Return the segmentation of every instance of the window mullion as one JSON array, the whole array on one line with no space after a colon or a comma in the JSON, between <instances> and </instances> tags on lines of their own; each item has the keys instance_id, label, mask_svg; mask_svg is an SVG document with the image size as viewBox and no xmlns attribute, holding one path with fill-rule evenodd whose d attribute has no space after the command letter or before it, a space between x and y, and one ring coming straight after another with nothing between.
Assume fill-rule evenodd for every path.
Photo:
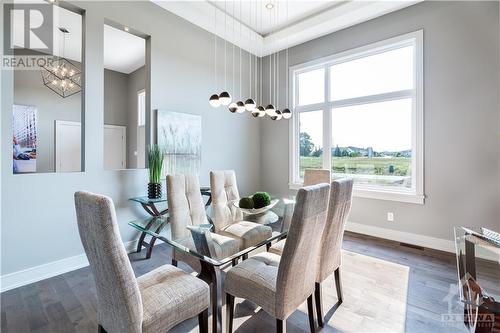
<instances>
[{"instance_id":1,"label":"window mullion","mask_svg":"<svg viewBox=\"0 0 500 333\"><path fill-rule=\"evenodd\" d=\"M331 171L331 113L329 109L330 94L329 83L330 70L330 66L325 66L324 87L324 97L325 99L323 107L323 168Z\"/></svg>"}]
</instances>

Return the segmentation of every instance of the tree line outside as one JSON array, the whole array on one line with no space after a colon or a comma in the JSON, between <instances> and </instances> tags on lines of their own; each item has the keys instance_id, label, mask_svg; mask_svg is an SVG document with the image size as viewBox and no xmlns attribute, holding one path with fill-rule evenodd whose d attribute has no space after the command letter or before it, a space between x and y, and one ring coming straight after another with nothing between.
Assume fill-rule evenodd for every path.
<instances>
[{"instance_id":1,"label":"tree line outside","mask_svg":"<svg viewBox=\"0 0 500 333\"><path fill-rule=\"evenodd\" d=\"M332 163L332 173L362 174L368 174L388 176L399 176L407 177L411 176L411 151L393 152L379 152L375 151L371 148L341 147L337 146L331 149ZM321 147L315 146L310 135L305 132L301 132L299 136L300 162L299 160L300 174L301 178L305 169L310 168L321 168L323 151Z\"/></svg>"}]
</instances>

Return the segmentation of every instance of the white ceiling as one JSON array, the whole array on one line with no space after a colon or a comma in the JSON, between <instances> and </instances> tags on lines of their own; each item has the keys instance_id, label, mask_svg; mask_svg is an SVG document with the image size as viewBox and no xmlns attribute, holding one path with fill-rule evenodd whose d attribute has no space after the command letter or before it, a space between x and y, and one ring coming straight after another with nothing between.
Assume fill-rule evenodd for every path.
<instances>
[{"instance_id":1,"label":"white ceiling","mask_svg":"<svg viewBox=\"0 0 500 333\"><path fill-rule=\"evenodd\" d=\"M412 5L424 0L325 0L321 1L315 0L308 1L302 0L232 0L225 1L217 0L182 1L150 0L167 10L212 33L258 56L264 56L348 27ZM275 6L270 10L265 7L269 2Z\"/></svg>"},{"instance_id":2,"label":"white ceiling","mask_svg":"<svg viewBox=\"0 0 500 333\"><path fill-rule=\"evenodd\" d=\"M145 65L145 39L108 25L104 25L104 67L116 71L128 74Z\"/></svg>"},{"instance_id":3,"label":"white ceiling","mask_svg":"<svg viewBox=\"0 0 500 333\"><path fill-rule=\"evenodd\" d=\"M264 37L269 34L305 19L318 13L324 10L341 4L346 1L320 1L316 0L306 1L302 0L288 1L278 1L274 0L258 1L208 1L222 11L233 17L238 21L248 26L254 31ZM272 4L274 8L270 9L265 8L267 4Z\"/></svg>"}]
</instances>

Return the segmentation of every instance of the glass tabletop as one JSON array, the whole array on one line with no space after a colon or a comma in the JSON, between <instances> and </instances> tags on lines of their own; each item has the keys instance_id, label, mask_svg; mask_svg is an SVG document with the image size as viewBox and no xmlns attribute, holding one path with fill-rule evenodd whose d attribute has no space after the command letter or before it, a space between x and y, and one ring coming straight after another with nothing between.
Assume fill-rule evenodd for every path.
<instances>
[{"instance_id":1,"label":"glass tabletop","mask_svg":"<svg viewBox=\"0 0 500 333\"><path fill-rule=\"evenodd\" d=\"M167 216L154 217L145 219L141 219L129 222L128 224L139 231L144 232L169 244L176 250L189 254L211 265L216 266L224 265L241 256L276 239L286 236L289 223L285 222L291 218L290 214L294 210L289 208L294 202L280 199L277 205L265 212L260 214L245 215L243 220L256 223L270 227L271 231L271 236L263 240L252 246L230 254L224 257L218 257L214 251L210 251L213 239L218 237L219 235L229 237L228 233L216 233L211 225L204 225L187 227L183 237L172 237L172 227Z\"/></svg>"},{"instance_id":2,"label":"glass tabletop","mask_svg":"<svg viewBox=\"0 0 500 333\"><path fill-rule=\"evenodd\" d=\"M500 314L500 233L481 227L455 227L455 239L457 263L460 298L466 307L479 307L494 313Z\"/></svg>"},{"instance_id":3,"label":"glass tabletop","mask_svg":"<svg viewBox=\"0 0 500 333\"><path fill-rule=\"evenodd\" d=\"M153 199L148 198L148 196L144 196L136 197L129 198L130 201L132 201L147 205L158 203L166 202L167 200L166 196L164 194L161 198ZM210 187L208 186L203 186L199 188L202 195L210 195L211 191Z\"/></svg>"}]
</instances>

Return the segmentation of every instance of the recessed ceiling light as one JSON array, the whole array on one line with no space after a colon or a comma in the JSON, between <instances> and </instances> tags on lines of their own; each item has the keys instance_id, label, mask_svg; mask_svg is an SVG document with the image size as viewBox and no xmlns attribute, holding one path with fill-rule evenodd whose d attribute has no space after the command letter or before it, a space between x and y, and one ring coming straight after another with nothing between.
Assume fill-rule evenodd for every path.
<instances>
[{"instance_id":1,"label":"recessed ceiling light","mask_svg":"<svg viewBox=\"0 0 500 333\"><path fill-rule=\"evenodd\" d=\"M265 8L270 10L274 8L274 4L272 3L267 3L265 6Z\"/></svg>"},{"instance_id":2,"label":"recessed ceiling light","mask_svg":"<svg viewBox=\"0 0 500 333\"><path fill-rule=\"evenodd\" d=\"M129 31L129 27L125 26L124 29L124 31L128 32Z\"/></svg>"}]
</instances>

